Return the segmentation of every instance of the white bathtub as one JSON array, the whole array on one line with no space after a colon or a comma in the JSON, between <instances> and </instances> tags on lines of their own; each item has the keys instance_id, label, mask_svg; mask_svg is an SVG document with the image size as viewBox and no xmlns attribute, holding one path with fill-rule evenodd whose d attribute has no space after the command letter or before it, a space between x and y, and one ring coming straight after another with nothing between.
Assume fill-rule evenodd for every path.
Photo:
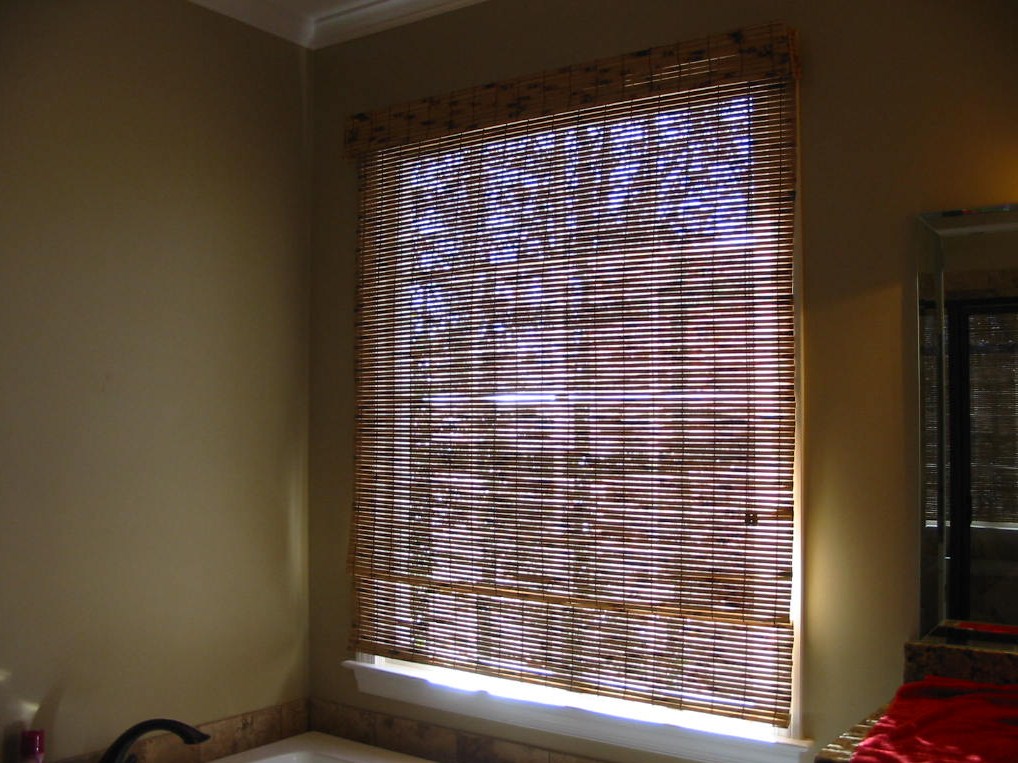
<instances>
[{"instance_id":1,"label":"white bathtub","mask_svg":"<svg viewBox=\"0 0 1018 763\"><path fill-rule=\"evenodd\" d=\"M318 732L308 732L257 748L218 759L215 763L428 763L424 759L390 751Z\"/></svg>"}]
</instances>

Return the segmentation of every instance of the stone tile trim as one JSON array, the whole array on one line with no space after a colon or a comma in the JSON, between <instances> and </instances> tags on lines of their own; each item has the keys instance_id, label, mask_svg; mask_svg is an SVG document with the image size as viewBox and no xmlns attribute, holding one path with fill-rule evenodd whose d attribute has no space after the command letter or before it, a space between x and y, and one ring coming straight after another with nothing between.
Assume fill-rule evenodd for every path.
<instances>
[{"instance_id":1,"label":"stone tile trim","mask_svg":"<svg viewBox=\"0 0 1018 763\"><path fill-rule=\"evenodd\" d=\"M200 730L210 735L211 739L201 744L190 746L181 743L178 737L168 733L146 736L135 743L131 750L139 763L208 763L219 758L274 742L308 730L308 699L300 699L224 719L197 725ZM98 751L60 760L55 763L97 763L104 751Z\"/></svg>"},{"instance_id":2,"label":"stone tile trim","mask_svg":"<svg viewBox=\"0 0 1018 763\"><path fill-rule=\"evenodd\" d=\"M173 734L156 734L142 738L131 748L139 763L206 763L311 730L326 733L440 763L604 763L597 760L476 734L318 699L301 699L207 723L200 724L196 727L212 736L207 742L192 746L185 745ZM99 763L103 750L60 760L55 763Z\"/></svg>"},{"instance_id":3,"label":"stone tile trim","mask_svg":"<svg viewBox=\"0 0 1018 763\"><path fill-rule=\"evenodd\" d=\"M1018 654L1013 651L916 641L906 643L904 678L905 682L918 681L930 674L979 682L1003 684L1018 684Z\"/></svg>"},{"instance_id":4,"label":"stone tile trim","mask_svg":"<svg viewBox=\"0 0 1018 763\"><path fill-rule=\"evenodd\" d=\"M437 763L603 763L596 760L500 739L459 731L445 727L312 698L309 710L309 729L422 758Z\"/></svg>"}]
</instances>

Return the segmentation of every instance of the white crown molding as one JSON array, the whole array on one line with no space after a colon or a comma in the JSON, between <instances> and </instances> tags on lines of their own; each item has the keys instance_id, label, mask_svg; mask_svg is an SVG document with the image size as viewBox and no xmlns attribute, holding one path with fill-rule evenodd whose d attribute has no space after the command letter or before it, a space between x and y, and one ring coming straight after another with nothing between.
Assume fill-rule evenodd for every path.
<instances>
[{"instance_id":1,"label":"white crown molding","mask_svg":"<svg viewBox=\"0 0 1018 763\"><path fill-rule=\"evenodd\" d=\"M190 0L194 3L305 47L312 47L315 28L314 20L267 0Z\"/></svg>"},{"instance_id":2,"label":"white crown molding","mask_svg":"<svg viewBox=\"0 0 1018 763\"><path fill-rule=\"evenodd\" d=\"M192 2L308 48L315 49L364 36L485 1L483 0L336 0L334 9L313 17L287 5L285 0L192 0Z\"/></svg>"},{"instance_id":3,"label":"white crown molding","mask_svg":"<svg viewBox=\"0 0 1018 763\"><path fill-rule=\"evenodd\" d=\"M318 48L364 36L475 4L485 0L362 0L320 18L316 22L312 47Z\"/></svg>"}]
</instances>

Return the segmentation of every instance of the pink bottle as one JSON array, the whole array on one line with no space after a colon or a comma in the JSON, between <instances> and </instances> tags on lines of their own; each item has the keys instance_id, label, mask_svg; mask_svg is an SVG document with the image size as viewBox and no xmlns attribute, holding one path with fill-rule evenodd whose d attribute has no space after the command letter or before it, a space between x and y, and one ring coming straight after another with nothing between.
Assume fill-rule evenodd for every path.
<instances>
[{"instance_id":1,"label":"pink bottle","mask_svg":"<svg viewBox=\"0 0 1018 763\"><path fill-rule=\"evenodd\" d=\"M45 748L45 736L43 730L24 730L21 735L21 754L23 763L43 763Z\"/></svg>"}]
</instances>

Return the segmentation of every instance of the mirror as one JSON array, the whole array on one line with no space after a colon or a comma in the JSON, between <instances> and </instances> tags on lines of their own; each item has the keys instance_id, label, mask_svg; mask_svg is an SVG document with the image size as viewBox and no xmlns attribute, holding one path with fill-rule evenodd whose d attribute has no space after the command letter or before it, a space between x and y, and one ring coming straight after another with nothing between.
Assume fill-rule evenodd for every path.
<instances>
[{"instance_id":1,"label":"mirror","mask_svg":"<svg viewBox=\"0 0 1018 763\"><path fill-rule=\"evenodd\" d=\"M973 634L974 638L1018 636L1018 205L1011 204L970 210L927 213L920 217L930 236L919 267L918 291L920 363L922 513L921 544L921 624L923 632Z\"/></svg>"}]
</instances>

